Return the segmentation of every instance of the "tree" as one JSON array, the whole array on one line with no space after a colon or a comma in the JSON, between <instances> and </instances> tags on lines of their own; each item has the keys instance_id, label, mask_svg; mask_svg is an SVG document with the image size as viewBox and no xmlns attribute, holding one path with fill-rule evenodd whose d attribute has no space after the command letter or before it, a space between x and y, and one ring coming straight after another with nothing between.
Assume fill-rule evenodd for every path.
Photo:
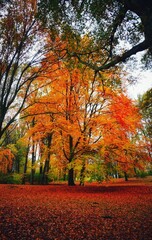
<instances>
[{"instance_id":1,"label":"tree","mask_svg":"<svg viewBox=\"0 0 152 240\"><path fill-rule=\"evenodd\" d=\"M74 185L74 171L77 164L79 161L80 169L80 181L82 186L84 183L84 178L86 169L87 157L96 154L100 151L104 153L106 161L119 161L121 166L125 166L124 169L131 165L129 152L131 152L131 147L133 148L129 139L128 135L133 134L139 123L138 111L127 97L121 93L121 82L119 76L119 71L108 71L101 74L95 74L94 71L78 63L76 58L69 62L65 60L56 64L60 66L58 67L54 66L55 72L48 63L46 74L52 81L43 94L37 95L28 111L30 117L30 113L36 116L36 124L31 133L35 132L36 136L40 139L47 142L47 152L45 164L44 166L49 163L51 156L50 152L55 155L62 150L62 158L66 160L68 171L68 185ZM50 133L51 135L51 141L46 140ZM119 159L121 155L123 158Z\"/></svg>"},{"instance_id":2,"label":"tree","mask_svg":"<svg viewBox=\"0 0 152 240\"><path fill-rule=\"evenodd\" d=\"M136 174L136 169L143 170L147 162L149 162L149 157L146 150L146 145L143 140L143 139L138 137L138 133L142 128L141 120L141 116L139 112L139 108L133 104L131 100L127 98L123 93L116 96L113 96L111 104L109 111L110 115L110 120L105 127L103 131L103 141L101 151L105 159L105 164L111 164L116 165L123 171L126 181L128 178L128 173Z\"/></svg>"},{"instance_id":3,"label":"tree","mask_svg":"<svg viewBox=\"0 0 152 240\"><path fill-rule=\"evenodd\" d=\"M5 140L3 143L3 147L7 148L11 151L14 156L12 164L12 168L11 171L12 172L20 173L22 170L25 158L26 150L26 145L21 140L21 139L24 135L26 130L25 127L18 124L13 124L5 131L5 135L8 137L5 136Z\"/></svg>"},{"instance_id":4,"label":"tree","mask_svg":"<svg viewBox=\"0 0 152 240\"><path fill-rule=\"evenodd\" d=\"M150 89L141 96L139 96L138 101L138 106L142 115L142 119L144 127L142 130L142 134L144 135L146 143L147 143L146 146L148 147L146 147L149 154L150 158L152 157L152 89Z\"/></svg>"},{"instance_id":5,"label":"tree","mask_svg":"<svg viewBox=\"0 0 152 240\"><path fill-rule=\"evenodd\" d=\"M9 126L6 130L3 136L1 144L2 144L2 147L0 149L1 154L1 158L0 161L4 161L5 163L6 153L10 152L10 158L8 155L8 160L10 161L11 159L11 165L10 163L11 169L9 166L8 171L14 173L12 172L20 173L20 169L22 168L24 160L26 149L26 148L25 144L20 141L20 140L23 136L24 135L26 130L25 127L20 125L19 122L15 122Z\"/></svg>"},{"instance_id":6,"label":"tree","mask_svg":"<svg viewBox=\"0 0 152 240\"><path fill-rule=\"evenodd\" d=\"M56 96L51 97L51 93L50 92L52 81L55 81L56 74L54 73L59 69L58 60L58 56L55 51L51 51L51 53L46 54L46 58L41 63L40 67L43 71L42 75L38 76L33 84L33 90L26 100L25 105L21 112L21 119L28 121L29 128L26 133L25 138L29 143L29 148L32 147L31 162L32 163L31 170L31 179L32 179L31 183L33 184L35 171L36 155L38 155L40 166L40 181L43 185L48 183L48 176L50 168L50 162L52 142L52 138L55 128L53 121L54 121L54 109L56 113L56 109L53 108L52 100L54 104L55 99L52 99ZM60 45L60 40L53 43L49 39L49 45L51 44L56 50ZM38 151L36 154L36 144L38 147ZM62 58L60 54L60 60Z\"/></svg>"},{"instance_id":7,"label":"tree","mask_svg":"<svg viewBox=\"0 0 152 240\"><path fill-rule=\"evenodd\" d=\"M44 167L49 165L50 157L50 151L54 154L59 155L58 152L62 150L62 159L65 159L68 167L68 181L69 185L74 185L74 169L75 163L78 158L82 159L82 168L84 173L85 167L85 163L81 157L85 153L91 154L93 148L95 148L96 144L101 137L100 122L98 118L106 105L106 95L104 93L106 90L104 85L102 86L102 79L93 72L95 71L87 69L85 66L79 65L76 58L72 61L58 61L57 64L52 67L48 62L43 62L42 65L47 65L45 76L43 80L47 77L50 81L50 84L44 87L42 95L40 91L36 96L31 94L31 103L27 109L27 116L31 117L35 115L35 126L30 131L32 135L33 132L36 138L37 136L42 143L47 142L47 152ZM117 78L118 79L117 72L118 71L112 72L105 74L102 76L105 80L104 84L117 88L117 83L120 87L120 81L118 80L113 85L113 80ZM37 78L37 85L41 84L43 78ZM108 75L113 77L109 80L106 80ZM52 53L46 57L50 58ZM102 89L102 93L100 93L100 89ZM50 139L48 142L48 136ZM47 173L50 167L48 167ZM53 140L51 139L53 135ZM109 98L108 94L107 98Z\"/></svg>"},{"instance_id":8,"label":"tree","mask_svg":"<svg viewBox=\"0 0 152 240\"><path fill-rule=\"evenodd\" d=\"M152 138L152 89L150 89L141 96L139 96L138 101L138 105L141 111L141 115L142 114L145 126L145 128L144 128L146 133L145 134L150 138Z\"/></svg>"},{"instance_id":9,"label":"tree","mask_svg":"<svg viewBox=\"0 0 152 240\"><path fill-rule=\"evenodd\" d=\"M61 58L56 57L53 51L47 54L45 59L41 64L45 69L42 76L38 77L35 81L35 85L37 90L32 93L27 100L26 105L22 112L22 117L32 123L34 117L34 124L30 126L29 130L27 134L27 139L32 138L33 143L38 144L39 148L39 160L42 179L42 183L47 183L47 177L50 172L51 166L51 158L55 159L59 157L64 164L60 164L68 169L68 185L74 185L75 168L79 165L79 174L81 185L84 185L84 179L88 158L93 159L93 156L100 155L105 164L110 162L114 165L119 164L125 173L134 166L135 153L136 145L132 143L132 139L139 125L140 117L137 109L132 102L123 92L122 83L120 79L120 73L118 67L101 73L97 73L79 62L76 56L69 60L66 54L67 45L70 43L67 41L60 43L59 38L54 41L58 47L58 53L60 53ZM84 46L88 46L93 42L85 35L81 40ZM94 54L89 58L94 61L98 61L98 54ZM49 59L56 59L55 64L51 65ZM62 59L62 54L67 57ZM76 45L74 41L72 48ZM35 154L35 149L31 152Z\"/></svg>"},{"instance_id":10,"label":"tree","mask_svg":"<svg viewBox=\"0 0 152 240\"><path fill-rule=\"evenodd\" d=\"M89 1L91 0L83 1L63 1L59 0L57 1L39 1L38 6L38 15L41 20L56 31L58 30L57 26L60 26L59 30L61 33L61 27L66 36L71 30L71 36L76 38L77 34L90 33L94 39L96 47L90 50L86 49L80 52L76 50L69 54L77 56L79 60L92 68L96 71L102 71L114 66L119 63L124 62L129 58L138 52L146 50L146 54L144 58L147 62L151 63L152 35L151 36L152 28L152 6L150 0L142 0L138 1L134 0L97 0ZM102 49L105 53L107 58L102 61L102 53L100 57L101 62L95 63L84 60L83 56L93 52L94 50L99 51ZM117 47L122 39L130 43L130 48L126 48L124 44L122 49L118 52Z\"/></svg>"},{"instance_id":11,"label":"tree","mask_svg":"<svg viewBox=\"0 0 152 240\"><path fill-rule=\"evenodd\" d=\"M0 145L5 132L14 121L17 117L24 105L26 99L30 93L31 89L30 88L34 80L40 73L40 68L35 68L42 59L44 50L44 43L40 46L37 42L39 36L39 42L41 42L40 24L36 21L35 16L35 11L36 11L34 1L31 0L27 1L18 1L14 0L7 4L0 11L0 45L1 43L0 52Z\"/></svg>"},{"instance_id":12,"label":"tree","mask_svg":"<svg viewBox=\"0 0 152 240\"><path fill-rule=\"evenodd\" d=\"M0 149L0 172L5 173L6 173L10 170L12 169L12 164L14 157L14 156L11 151L12 150L8 149L2 148L4 149Z\"/></svg>"}]
</instances>

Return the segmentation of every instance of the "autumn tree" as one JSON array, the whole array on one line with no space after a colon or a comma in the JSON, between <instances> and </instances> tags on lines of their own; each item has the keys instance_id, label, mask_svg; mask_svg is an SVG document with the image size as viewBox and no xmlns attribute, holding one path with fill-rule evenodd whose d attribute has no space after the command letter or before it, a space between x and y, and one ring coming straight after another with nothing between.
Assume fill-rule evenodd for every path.
<instances>
[{"instance_id":1,"label":"autumn tree","mask_svg":"<svg viewBox=\"0 0 152 240\"><path fill-rule=\"evenodd\" d=\"M145 145L142 140L137 137L139 132L142 128L141 120L141 116L139 112L139 109L128 97L121 93L121 94L113 96L112 99L111 105L109 109L110 116L106 115L109 119L108 123L105 127L103 131L103 147L101 148L101 152L105 159L105 163L111 163L118 166L123 172L126 180L128 179L128 173L136 174L136 169L144 169L145 162L149 161L148 155L145 150Z\"/></svg>"},{"instance_id":2,"label":"autumn tree","mask_svg":"<svg viewBox=\"0 0 152 240\"><path fill-rule=\"evenodd\" d=\"M132 166L135 162L131 162L130 152L132 152L133 146L131 142L131 138L136 132L140 119L138 111L132 102L123 92L122 83L120 77L120 70L117 68L100 73L95 72L78 61L76 57L68 59L67 48L73 48L77 45L74 41L72 46L67 46L70 42L65 42L61 44L59 53L65 55L64 62L62 58L57 58L55 65L50 65L50 61L43 61L41 66L45 66L45 72L43 76L37 78L35 83L38 90L33 92L28 99L26 108L22 111L23 117L32 121L34 117L34 125L31 125L27 136L31 136L34 141L40 143L41 165L42 182L47 184L47 176L51 167L51 156L59 156L65 163L68 170L68 185L74 185L74 174L77 163L79 164L81 185L83 185L87 162L87 157L97 154L101 152L105 164L109 161L119 162L125 173L128 169L128 166ZM86 35L81 40L85 47L93 43ZM94 62L98 60L98 55L93 54L89 57ZM54 59L54 53L50 52L45 58ZM122 155L121 159L118 158Z\"/></svg>"},{"instance_id":3,"label":"autumn tree","mask_svg":"<svg viewBox=\"0 0 152 240\"><path fill-rule=\"evenodd\" d=\"M7 149L4 148L0 150L0 173L5 173L5 174L9 172L12 168L12 161L14 157L14 156L11 151L11 150L7 148Z\"/></svg>"},{"instance_id":4,"label":"autumn tree","mask_svg":"<svg viewBox=\"0 0 152 240\"><path fill-rule=\"evenodd\" d=\"M97 77L93 73L93 71L84 67L80 68L68 66L63 62L60 66L53 74L48 74L53 81L48 85L42 95L37 95L32 105L28 108L29 118L34 116L35 124L29 130L28 135L34 136L35 141L41 142L40 152L41 150L42 183L48 183L47 175L50 171L51 165L51 157L60 158L60 161L64 159L65 165L68 169L68 185L74 185L74 173L79 163L79 175L81 186L84 182L85 172L88 166L88 158L96 163L95 157L100 156L103 165L117 165L119 169L124 172L126 180L129 172L133 172L135 168L142 168L143 162L147 160L147 155L141 142L134 141L138 128L141 127L140 122L140 117L138 109L126 95L122 93L121 84L118 73L109 71ZM116 84L116 78L118 83Z\"/></svg>"},{"instance_id":5,"label":"autumn tree","mask_svg":"<svg viewBox=\"0 0 152 240\"><path fill-rule=\"evenodd\" d=\"M42 74L36 78L32 85L32 91L28 96L26 100L25 105L21 112L21 119L26 122L28 122L29 129L27 131L25 138L29 140L29 146L32 150L31 159L32 163L31 170L31 178L34 183L35 166L36 162L36 154L39 155L40 172L41 184L48 184L48 176L50 168L50 160L52 140L52 136L54 132L54 112L57 113L56 109L54 110L53 105L55 101L55 95L50 99L51 94L50 91L52 82L56 80L56 72L60 66L59 62L63 58L65 53L60 45L63 45L59 38L54 41L50 40L52 39L47 39L48 43L47 44L51 47L52 51L51 51L45 55L45 60L42 61L40 66L39 66L42 70ZM40 153L36 153L36 145L37 145ZM26 176L26 171L24 173ZM24 168L27 169L27 167Z\"/></svg>"},{"instance_id":6,"label":"autumn tree","mask_svg":"<svg viewBox=\"0 0 152 240\"><path fill-rule=\"evenodd\" d=\"M25 101L27 97L30 93L30 87L35 78L39 75L40 71L40 67L38 70L36 67L42 59L44 51L44 39L42 44L41 37L40 26L39 22L35 19L35 1L30 0L28 1L19 1L13 0L4 6L0 11L0 41L1 45L0 52L0 145L2 142L2 137L11 124L12 124L17 117L24 105Z\"/></svg>"},{"instance_id":7,"label":"autumn tree","mask_svg":"<svg viewBox=\"0 0 152 240\"><path fill-rule=\"evenodd\" d=\"M80 159L81 171L80 176L82 185L83 184L86 165L86 160L85 156L97 151L98 147L97 144L102 137L102 129L107 120L106 117L106 112L109 111L108 106L110 103L110 89L114 88L118 93L121 88L121 82L117 70L108 72L101 75L98 75L84 66L80 66L76 58L72 61L68 62L60 62L54 67L56 71L52 71L52 66L48 66L46 74L52 81L46 89L47 89L46 93L38 95L33 104L28 110L30 115L35 114L36 118L36 124L32 131L35 129L35 134L40 137L41 141L46 138L48 144L47 136L48 137L50 133L53 137L52 146L47 146L48 155L46 163L49 163L50 155L50 151L54 154L62 150L62 154L67 163L68 171L68 185L74 185L74 170L77 160Z\"/></svg>"},{"instance_id":8,"label":"autumn tree","mask_svg":"<svg viewBox=\"0 0 152 240\"><path fill-rule=\"evenodd\" d=\"M59 130L60 135L59 140L64 156L67 161L68 167L68 185L74 185L74 171L76 160L81 159L80 163L82 166L81 173L83 176L85 169L85 158L81 157L86 153L91 154L101 136L100 122L97 119L104 109L105 99L99 92L99 88L100 84L93 72L91 70L84 68L80 69L76 67L72 68L63 65L61 71L59 80L53 84L53 91L57 92L56 97L58 98L57 105L59 115L57 115L56 124Z\"/></svg>"}]
</instances>

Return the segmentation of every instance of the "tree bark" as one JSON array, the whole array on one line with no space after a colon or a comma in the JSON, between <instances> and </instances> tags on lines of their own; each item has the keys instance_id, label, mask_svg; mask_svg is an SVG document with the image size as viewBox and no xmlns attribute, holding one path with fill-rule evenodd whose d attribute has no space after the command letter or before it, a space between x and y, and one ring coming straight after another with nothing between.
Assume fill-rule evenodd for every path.
<instances>
[{"instance_id":1,"label":"tree bark","mask_svg":"<svg viewBox=\"0 0 152 240\"><path fill-rule=\"evenodd\" d=\"M29 149L29 143L28 145L25 158L24 169L23 173L22 184L25 184L25 182L27 170L28 157Z\"/></svg>"},{"instance_id":2,"label":"tree bark","mask_svg":"<svg viewBox=\"0 0 152 240\"><path fill-rule=\"evenodd\" d=\"M70 168L68 174L68 185L71 186L75 186L74 179L74 169L72 168Z\"/></svg>"},{"instance_id":3,"label":"tree bark","mask_svg":"<svg viewBox=\"0 0 152 240\"><path fill-rule=\"evenodd\" d=\"M34 167L36 159L35 152L35 142L33 138L32 139L32 156L31 171L31 175L30 182L33 186L34 182L34 177L35 171ZM34 127L35 123L35 116L32 121L32 127ZM34 137L34 133L33 136L31 137Z\"/></svg>"},{"instance_id":4,"label":"tree bark","mask_svg":"<svg viewBox=\"0 0 152 240\"><path fill-rule=\"evenodd\" d=\"M67 171L66 166L63 170L63 181L66 181L66 169Z\"/></svg>"},{"instance_id":5,"label":"tree bark","mask_svg":"<svg viewBox=\"0 0 152 240\"><path fill-rule=\"evenodd\" d=\"M74 170L72 166L70 166L70 168L68 172L68 185L70 186L74 186L75 185L74 180ZM69 135L69 140L70 152L69 163L71 163L74 157L73 146L73 139L71 135Z\"/></svg>"},{"instance_id":6,"label":"tree bark","mask_svg":"<svg viewBox=\"0 0 152 240\"><path fill-rule=\"evenodd\" d=\"M124 172L125 181L128 181L128 177L127 172Z\"/></svg>"},{"instance_id":7,"label":"tree bark","mask_svg":"<svg viewBox=\"0 0 152 240\"><path fill-rule=\"evenodd\" d=\"M85 172L85 167L86 169L85 162L84 160L82 163L82 167L80 173L80 186L84 186Z\"/></svg>"},{"instance_id":8,"label":"tree bark","mask_svg":"<svg viewBox=\"0 0 152 240\"><path fill-rule=\"evenodd\" d=\"M50 158L51 154L50 150L51 146L53 133L49 133L51 134L48 134L47 139L47 145L48 151L46 160L44 166L42 177L42 184L48 184L48 176L50 168Z\"/></svg>"},{"instance_id":9,"label":"tree bark","mask_svg":"<svg viewBox=\"0 0 152 240\"><path fill-rule=\"evenodd\" d=\"M35 153L35 143L33 140L32 147L32 158L31 171L31 177L30 182L32 186L34 183L35 167L34 169L35 165L36 158Z\"/></svg>"}]
</instances>

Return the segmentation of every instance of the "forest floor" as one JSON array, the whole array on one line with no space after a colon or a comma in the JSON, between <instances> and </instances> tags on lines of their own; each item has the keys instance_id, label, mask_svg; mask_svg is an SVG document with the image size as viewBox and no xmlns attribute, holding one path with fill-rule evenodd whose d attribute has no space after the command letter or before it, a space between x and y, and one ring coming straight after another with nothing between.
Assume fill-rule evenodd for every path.
<instances>
[{"instance_id":1,"label":"forest floor","mask_svg":"<svg viewBox=\"0 0 152 240\"><path fill-rule=\"evenodd\" d=\"M95 184L87 184L83 187L78 186L70 187L65 184L52 184L47 186L29 185L9 185L4 184L0 185L0 240L82 240L80 239L90 240L152 240L152 178L146 178L144 179L131 179L127 182L121 179L121 180L109 183Z\"/></svg>"}]
</instances>

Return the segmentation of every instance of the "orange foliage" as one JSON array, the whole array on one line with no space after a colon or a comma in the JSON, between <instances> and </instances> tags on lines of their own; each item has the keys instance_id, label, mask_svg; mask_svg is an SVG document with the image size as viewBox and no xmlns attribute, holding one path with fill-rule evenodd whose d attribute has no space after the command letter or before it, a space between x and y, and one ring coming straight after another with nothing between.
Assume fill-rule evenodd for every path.
<instances>
[{"instance_id":1,"label":"orange foliage","mask_svg":"<svg viewBox=\"0 0 152 240\"><path fill-rule=\"evenodd\" d=\"M14 157L14 156L11 151L10 149L1 148L0 151L0 172L7 173L10 168L11 170L12 165L12 161Z\"/></svg>"},{"instance_id":2,"label":"orange foliage","mask_svg":"<svg viewBox=\"0 0 152 240\"><path fill-rule=\"evenodd\" d=\"M45 81L49 81L47 85L40 89L29 98L29 107L27 110L28 119L30 122L34 114L35 118L35 125L29 129L28 135L34 135L35 140L41 142L41 147L43 144L43 140L49 133L53 132L53 139L50 153L58 155L60 159L64 159L63 162L72 162L80 158L83 154L100 151L102 157L105 162L114 161L118 162L125 171L131 167L132 168L135 164L140 165L140 161L136 161L136 155L139 150L138 146L133 139L137 133L137 129L141 126L140 121L141 119L138 108L134 105L133 101L126 96L122 91L120 85L120 79L118 74L113 71L97 75L91 70L83 66L80 67L76 61L68 64L66 61L59 61L57 57L51 52L46 56L46 60L41 64L48 68L43 77L37 79L36 85L41 87ZM65 45L60 42L59 38L54 44L60 49L59 52L63 58ZM117 76L118 80L116 86L112 87L113 82ZM49 64L55 61L55 64Z\"/></svg>"},{"instance_id":3,"label":"orange foliage","mask_svg":"<svg viewBox=\"0 0 152 240\"><path fill-rule=\"evenodd\" d=\"M117 95L112 98L112 102L110 108L111 113L112 111L112 118L115 118L117 123L122 127L122 129L126 130L130 132L135 132L137 128L141 127L141 122L140 124L141 117L139 113L139 109L133 104L132 100L128 98L128 97L121 93L122 94Z\"/></svg>"}]
</instances>

